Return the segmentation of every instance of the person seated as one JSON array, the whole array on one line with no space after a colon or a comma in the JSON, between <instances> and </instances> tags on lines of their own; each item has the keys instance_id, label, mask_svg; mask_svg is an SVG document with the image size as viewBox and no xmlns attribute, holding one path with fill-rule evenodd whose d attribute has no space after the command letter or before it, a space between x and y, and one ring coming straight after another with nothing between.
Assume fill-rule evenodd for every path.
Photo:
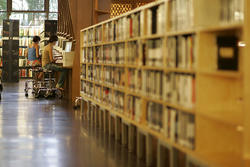
<instances>
[{"instance_id":1,"label":"person seated","mask_svg":"<svg viewBox=\"0 0 250 167\"><path fill-rule=\"evenodd\" d=\"M28 46L28 65L31 66L40 66L41 64L39 57L39 44L40 40L41 40L39 36L34 36L32 42L33 43Z\"/></svg>"},{"instance_id":2,"label":"person seated","mask_svg":"<svg viewBox=\"0 0 250 167\"><path fill-rule=\"evenodd\" d=\"M60 73L60 76L57 84L56 87L60 89L63 89L64 82L66 78L67 72L67 71L60 66L56 64L55 65L55 61L53 57L53 48L56 44L58 40L58 37L55 35L54 35L49 38L49 44L45 46L44 51L43 49L42 60L42 67L48 70L57 71L61 72Z\"/></svg>"}]
</instances>

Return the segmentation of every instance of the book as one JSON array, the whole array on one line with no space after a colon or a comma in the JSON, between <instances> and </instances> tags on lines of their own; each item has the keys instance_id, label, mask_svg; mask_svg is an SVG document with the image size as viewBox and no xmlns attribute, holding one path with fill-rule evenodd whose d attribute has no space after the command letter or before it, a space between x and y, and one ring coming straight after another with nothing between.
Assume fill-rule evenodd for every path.
<instances>
[{"instance_id":1,"label":"book","mask_svg":"<svg viewBox=\"0 0 250 167\"><path fill-rule=\"evenodd\" d=\"M160 131L163 127L163 108L162 104L158 104L153 102L148 102L147 107L147 122L149 127L155 130Z\"/></svg>"},{"instance_id":2,"label":"book","mask_svg":"<svg viewBox=\"0 0 250 167\"><path fill-rule=\"evenodd\" d=\"M124 68L114 68L114 86L122 88L125 86L125 72Z\"/></svg>"},{"instance_id":3,"label":"book","mask_svg":"<svg viewBox=\"0 0 250 167\"><path fill-rule=\"evenodd\" d=\"M227 23L240 22L244 20L244 0L220 0L220 21L223 23Z\"/></svg>"},{"instance_id":4,"label":"book","mask_svg":"<svg viewBox=\"0 0 250 167\"><path fill-rule=\"evenodd\" d=\"M195 116L192 114L186 113L172 108L166 107L164 113L165 114L164 117L165 126L163 129L165 130L163 130L166 137L170 138L170 140L190 149L194 149L195 147Z\"/></svg>"},{"instance_id":5,"label":"book","mask_svg":"<svg viewBox=\"0 0 250 167\"><path fill-rule=\"evenodd\" d=\"M128 53L127 60L128 64L133 65L138 65L140 64L139 49L139 43L136 41L132 41L134 42L129 42L127 46L129 48L127 49Z\"/></svg>"},{"instance_id":6,"label":"book","mask_svg":"<svg viewBox=\"0 0 250 167\"><path fill-rule=\"evenodd\" d=\"M119 112L123 113L124 109L124 100L125 96L123 92L117 91L114 92L113 100L114 104L114 108Z\"/></svg>"},{"instance_id":7,"label":"book","mask_svg":"<svg viewBox=\"0 0 250 167\"><path fill-rule=\"evenodd\" d=\"M101 73L102 69L102 67L100 66L94 66L93 75L94 81L98 83L102 83Z\"/></svg>"},{"instance_id":8,"label":"book","mask_svg":"<svg viewBox=\"0 0 250 167\"><path fill-rule=\"evenodd\" d=\"M86 79L86 65L82 64L84 65L81 65L81 70L80 74L82 78Z\"/></svg>"},{"instance_id":9,"label":"book","mask_svg":"<svg viewBox=\"0 0 250 167\"><path fill-rule=\"evenodd\" d=\"M218 36L217 39L217 46L218 50L217 57L217 61L218 67L217 65L218 70L230 70L237 71L238 69L238 53L239 55L238 46L238 41L237 37L233 36Z\"/></svg>"},{"instance_id":10,"label":"book","mask_svg":"<svg viewBox=\"0 0 250 167\"><path fill-rule=\"evenodd\" d=\"M162 100L163 99L173 104L178 104L184 107L189 108L193 108L195 105L195 80L195 76L194 76L190 74L174 73L170 72L172 73L168 73L163 76L163 83L164 83L162 88L163 90Z\"/></svg>"},{"instance_id":11,"label":"book","mask_svg":"<svg viewBox=\"0 0 250 167\"><path fill-rule=\"evenodd\" d=\"M163 66L163 56L162 43L162 39L156 39L154 40L148 40L147 43L146 47L146 51L145 54L146 52L145 58L146 56L146 65L149 66Z\"/></svg>"},{"instance_id":12,"label":"book","mask_svg":"<svg viewBox=\"0 0 250 167\"><path fill-rule=\"evenodd\" d=\"M99 63L103 63L103 52L102 47L95 47L95 57L94 62L98 64Z\"/></svg>"},{"instance_id":13,"label":"book","mask_svg":"<svg viewBox=\"0 0 250 167\"><path fill-rule=\"evenodd\" d=\"M195 42L196 38L195 35L188 35L184 36L180 36L170 37L167 39L167 67L172 68L191 69L196 69L196 50L195 52L196 47Z\"/></svg>"},{"instance_id":14,"label":"book","mask_svg":"<svg viewBox=\"0 0 250 167\"><path fill-rule=\"evenodd\" d=\"M142 71L142 94L146 96L150 96L157 99L162 99L163 91L163 73L162 71L158 71L144 70L146 71Z\"/></svg>"},{"instance_id":15,"label":"book","mask_svg":"<svg viewBox=\"0 0 250 167\"><path fill-rule=\"evenodd\" d=\"M88 71L87 69L87 72L88 80L94 81L92 80L94 80L93 75L93 67L94 66L91 65L87 66Z\"/></svg>"},{"instance_id":16,"label":"book","mask_svg":"<svg viewBox=\"0 0 250 167\"><path fill-rule=\"evenodd\" d=\"M171 0L170 3L170 30L172 31L176 31L189 29L193 28L194 24L194 15L193 0Z\"/></svg>"},{"instance_id":17,"label":"book","mask_svg":"<svg viewBox=\"0 0 250 167\"><path fill-rule=\"evenodd\" d=\"M95 43L98 44L102 42L102 26L99 26L95 28Z\"/></svg>"},{"instance_id":18,"label":"book","mask_svg":"<svg viewBox=\"0 0 250 167\"><path fill-rule=\"evenodd\" d=\"M101 102L102 98L101 100L102 96L102 87L99 85L95 85L95 86L94 90L95 88L94 92L95 94L94 95L94 99L99 102Z\"/></svg>"}]
</instances>

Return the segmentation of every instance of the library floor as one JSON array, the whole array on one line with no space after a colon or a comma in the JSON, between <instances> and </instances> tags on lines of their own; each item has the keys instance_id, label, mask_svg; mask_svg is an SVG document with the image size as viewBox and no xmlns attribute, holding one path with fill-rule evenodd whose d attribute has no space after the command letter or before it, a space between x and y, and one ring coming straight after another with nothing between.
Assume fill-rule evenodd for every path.
<instances>
[{"instance_id":1,"label":"library floor","mask_svg":"<svg viewBox=\"0 0 250 167\"><path fill-rule=\"evenodd\" d=\"M23 167L117 167L143 167L146 165L142 162L137 160L133 153L128 153L128 151L118 143L98 129L95 128L88 123L88 121L81 119L79 111L73 111L72 106L65 101L61 100L49 100L43 99L25 98L23 91L23 81L18 84L4 84L4 91L2 94L2 100L0 103L0 167L14 167L18 166Z\"/></svg>"}]
</instances>

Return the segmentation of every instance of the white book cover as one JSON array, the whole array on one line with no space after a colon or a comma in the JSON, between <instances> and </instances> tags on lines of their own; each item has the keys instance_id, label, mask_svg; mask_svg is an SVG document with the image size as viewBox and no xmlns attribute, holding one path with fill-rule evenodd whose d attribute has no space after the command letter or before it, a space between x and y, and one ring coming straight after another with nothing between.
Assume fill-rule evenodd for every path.
<instances>
[{"instance_id":1,"label":"white book cover","mask_svg":"<svg viewBox=\"0 0 250 167\"><path fill-rule=\"evenodd\" d=\"M145 12L143 9L140 13L140 35L143 36L144 34L144 24Z\"/></svg>"},{"instance_id":2,"label":"white book cover","mask_svg":"<svg viewBox=\"0 0 250 167\"><path fill-rule=\"evenodd\" d=\"M172 31L176 31L177 29L177 4L176 0L172 0L171 3L171 29Z\"/></svg>"},{"instance_id":3,"label":"white book cover","mask_svg":"<svg viewBox=\"0 0 250 167\"><path fill-rule=\"evenodd\" d=\"M147 19L148 17L147 21L148 25L147 23L147 35L151 35L152 33L152 13L150 9L148 9L147 12Z\"/></svg>"}]
</instances>

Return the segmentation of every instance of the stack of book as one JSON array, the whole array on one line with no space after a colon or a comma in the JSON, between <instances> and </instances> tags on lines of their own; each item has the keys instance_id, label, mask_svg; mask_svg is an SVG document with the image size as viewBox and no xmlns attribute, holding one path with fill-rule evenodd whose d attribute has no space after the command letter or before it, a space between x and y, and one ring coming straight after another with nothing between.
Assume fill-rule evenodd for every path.
<instances>
[{"instance_id":1,"label":"stack of book","mask_svg":"<svg viewBox=\"0 0 250 167\"><path fill-rule=\"evenodd\" d=\"M137 120L135 121L140 122L141 120L141 114L142 116L141 109L141 99L137 97L129 95L127 97L127 106L125 114L127 116L133 120Z\"/></svg>"},{"instance_id":2,"label":"stack of book","mask_svg":"<svg viewBox=\"0 0 250 167\"><path fill-rule=\"evenodd\" d=\"M102 69L101 71L101 66L94 66L93 75L94 81L98 83L98 82L101 83L101 73Z\"/></svg>"},{"instance_id":3,"label":"stack of book","mask_svg":"<svg viewBox=\"0 0 250 167\"><path fill-rule=\"evenodd\" d=\"M124 68L114 68L114 86L122 88L125 86L125 72Z\"/></svg>"},{"instance_id":4,"label":"stack of book","mask_svg":"<svg viewBox=\"0 0 250 167\"><path fill-rule=\"evenodd\" d=\"M146 96L151 96L149 97L160 99L162 98L163 82L163 72L161 71L145 70L146 71L142 71L142 94ZM164 85L166 84L165 82Z\"/></svg>"},{"instance_id":5,"label":"stack of book","mask_svg":"<svg viewBox=\"0 0 250 167\"><path fill-rule=\"evenodd\" d=\"M129 69L128 72L128 79L127 77L128 86L130 90L131 91L135 92L139 92L141 90L142 82L142 76L141 72L142 74L141 70L133 69Z\"/></svg>"},{"instance_id":6,"label":"stack of book","mask_svg":"<svg viewBox=\"0 0 250 167\"><path fill-rule=\"evenodd\" d=\"M155 66L162 67L163 65L164 60L163 62L163 60L162 39L158 39L154 40L148 40L146 46L146 55L144 56L146 60L142 62L145 62L147 66Z\"/></svg>"},{"instance_id":7,"label":"stack of book","mask_svg":"<svg viewBox=\"0 0 250 167\"><path fill-rule=\"evenodd\" d=\"M117 111L122 112L124 111L124 100L125 98L124 93L123 93L119 91L115 91L114 94L113 98L114 106L114 107Z\"/></svg>"},{"instance_id":8,"label":"stack of book","mask_svg":"<svg viewBox=\"0 0 250 167\"><path fill-rule=\"evenodd\" d=\"M162 5L156 6L147 10L147 35L158 34L163 34L166 30L166 13L165 6L163 3Z\"/></svg>"},{"instance_id":9,"label":"stack of book","mask_svg":"<svg viewBox=\"0 0 250 167\"><path fill-rule=\"evenodd\" d=\"M195 46L196 48L195 41L195 35L189 35L185 36L169 37L167 40L167 66L171 68L194 69L195 69L197 60L196 59Z\"/></svg>"},{"instance_id":10,"label":"stack of book","mask_svg":"<svg viewBox=\"0 0 250 167\"><path fill-rule=\"evenodd\" d=\"M163 127L163 106L162 104L158 104L153 102L148 102L147 107L147 122L149 127L154 129L158 131L160 131Z\"/></svg>"},{"instance_id":11,"label":"stack of book","mask_svg":"<svg viewBox=\"0 0 250 167\"><path fill-rule=\"evenodd\" d=\"M100 26L96 28L95 31L95 43L98 44L102 42L102 26Z\"/></svg>"},{"instance_id":12,"label":"stack of book","mask_svg":"<svg viewBox=\"0 0 250 167\"><path fill-rule=\"evenodd\" d=\"M178 104L184 107L189 108L193 108L195 104L195 78L194 76L189 74L173 73L169 73L165 75L164 74L163 83L164 81L163 90L163 99L174 104Z\"/></svg>"},{"instance_id":13,"label":"stack of book","mask_svg":"<svg viewBox=\"0 0 250 167\"><path fill-rule=\"evenodd\" d=\"M140 58L139 57L139 45L137 41L133 41L135 42L129 42L127 48L128 54L127 59L127 63L131 65L137 65L141 64L139 62Z\"/></svg>"},{"instance_id":14,"label":"stack of book","mask_svg":"<svg viewBox=\"0 0 250 167\"><path fill-rule=\"evenodd\" d=\"M170 108L166 108L164 119L166 120L164 122L166 123L164 129L166 136L172 140L174 142L176 142L181 145L188 148L193 149L195 148L195 119L194 115L187 113L179 111L178 111L175 109Z\"/></svg>"},{"instance_id":15,"label":"stack of book","mask_svg":"<svg viewBox=\"0 0 250 167\"><path fill-rule=\"evenodd\" d=\"M193 4L194 4L193 0L174 0L170 1L170 9L171 7L170 14L170 23L171 31L176 31L181 30L192 29L194 25L194 21L193 23L194 17L194 13Z\"/></svg>"},{"instance_id":16,"label":"stack of book","mask_svg":"<svg viewBox=\"0 0 250 167\"><path fill-rule=\"evenodd\" d=\"M244 0L220 0L220 7L221 5L220 14L220 21L223 23L229 23L243 21L244 19Z\"/></svg>"}]
</instances>

